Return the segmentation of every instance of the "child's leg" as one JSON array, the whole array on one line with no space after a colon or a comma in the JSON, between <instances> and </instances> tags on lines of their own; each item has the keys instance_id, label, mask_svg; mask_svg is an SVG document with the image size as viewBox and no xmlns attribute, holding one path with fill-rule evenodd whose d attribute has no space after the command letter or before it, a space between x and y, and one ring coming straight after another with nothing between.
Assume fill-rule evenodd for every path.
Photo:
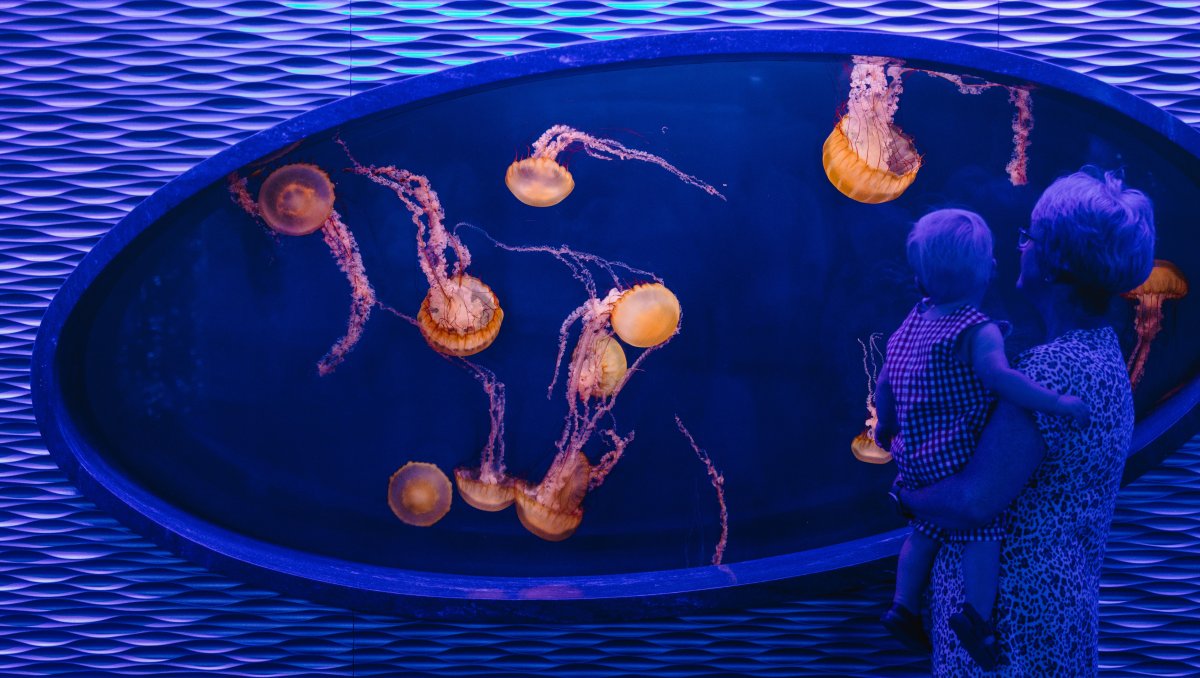
<instances>
[{"instance_id":1,"label":"child's leg","mask_svg":"<svg viewBox=\"0 0 1200 678\"><path fill-rule=\"evenodd\" d=\"M962 569L965 599L976 609L984 620L990 619L998 587L998 565L1001 545L1001 541L973 541L964 543L962 559Z\"/></svg>"},{"instance_id":2,"label":"child's leg","mask_svg":"<svg viewBox=\"0 0 1200 678\"><path fill-rule=\"evenodd\" d=\"M902 606L915 613L920 613L923 594L937 553L940 546L938 542L915 528L902 545L897 568L897 581L893 604Z\"/></svg>"}]
</instances>

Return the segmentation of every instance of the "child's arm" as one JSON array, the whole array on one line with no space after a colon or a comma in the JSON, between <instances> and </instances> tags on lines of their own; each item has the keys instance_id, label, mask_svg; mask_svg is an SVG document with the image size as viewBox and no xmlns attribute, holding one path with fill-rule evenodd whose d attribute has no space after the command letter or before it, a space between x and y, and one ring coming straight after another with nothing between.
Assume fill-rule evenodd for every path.
<instances>
[{"instance_id":1,"label":"child's arm","mask_svg":"<svg viewBox=\"0 0 1200 678\"><path fill-rule=\"evenodd\" d=\"M1089 422L1089 407L1076 396L1060 395L1042 387L1021 373L1010 367L1005 355L1002 335L995 323L985 323L978 328L970 338L969 354L975 371L985 387L995 391L1001 398L1029 410L1034 410L1051 414L1071 416L1084 426Z\"/></svg>"},{"instance_id":2,"label":"child's arm","mask_svg":"<svg viewBox=\"0 0 1200 678\"><path fill-rule=\"evenodd\" d=\"M886 360L876 380L875 401L876 416L875 437L876 445L885 450L890 451L891 441L898 431L898 423L896 419L895 404L891 393Z\"/></svg>"}]
</instances>

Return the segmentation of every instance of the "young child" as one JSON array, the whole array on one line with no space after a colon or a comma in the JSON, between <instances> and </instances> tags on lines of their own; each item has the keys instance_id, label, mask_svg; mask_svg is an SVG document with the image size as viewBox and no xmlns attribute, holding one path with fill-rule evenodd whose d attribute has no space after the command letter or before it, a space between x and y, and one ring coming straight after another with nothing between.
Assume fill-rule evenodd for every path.
<instances>
[{"instance_id":1,"label":"young child","mask_svg":"<svg viewBox=\"0 0 1200 678\"><path fill-rule=\"evenodd\" d=\"M1088 406L1079 398L1059 395L1041 387L1008 365L1000 326L978 309L994 271L993 238L981 216L961 209L942 209L927 214L916 223L907 239L907 256L924 299L918 303L888 341L884 365L878 377L876 395L876 443L892 452L900 472L897 482L911 489L929 484L960 471L972 455L996 396L1031 410L1071 416L1087 424ZM983 669L993 669L998 660L994 631L989 621L997 589L999 553L1005 529L1003 514L987 527L954 532L920 520L911 521L914 529L901 548L893 606L880 620L893 635L913 649L929 650L929 643L918 613L934 560L941 543L961 541L965 604L949 621L962 644Z\"/></svg>"}]
</instances>

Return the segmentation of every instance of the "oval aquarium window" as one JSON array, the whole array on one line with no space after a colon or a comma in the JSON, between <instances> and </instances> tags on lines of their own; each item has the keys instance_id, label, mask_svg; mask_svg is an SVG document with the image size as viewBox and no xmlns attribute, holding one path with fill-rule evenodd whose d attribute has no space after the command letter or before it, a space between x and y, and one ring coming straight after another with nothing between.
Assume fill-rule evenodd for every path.
<instances>
[{"instance_id":1,"label":"oval aquarium window","mask_svg":"<svg viewBox=\"0 0 1200 678\"><path fill-rule=\"evenodd\" d=\"M799 586L896 552L901 522L886 507L895 465L866 437L882 343L919 298L904 253L911 222L933 207L964 206L983 214L995 234L998 271L984 306L1014 324L1010 350L1036 344L1039 320L1016 293L1017 235L1043 187L1085 164L1117 169L1155 201L1163 289L1123 299L1110 310L1136 376L1140 455L1151 455L1194 427L1200 305L1186 295L1187 279L1200 279L1193 209L1200 169L1196 133L1147 103L1083 76L1006 53L888 34L741 31L663 36L537 52L407 80L327 105L241 142L160 189L110 232L67 281L44 319L35 355L36 411L53 455L88 495L128 523L193 560L285 592L336 604L397 613L552 618L647 614L746 600L785 584Z\"/></svg>"}]
</instances>

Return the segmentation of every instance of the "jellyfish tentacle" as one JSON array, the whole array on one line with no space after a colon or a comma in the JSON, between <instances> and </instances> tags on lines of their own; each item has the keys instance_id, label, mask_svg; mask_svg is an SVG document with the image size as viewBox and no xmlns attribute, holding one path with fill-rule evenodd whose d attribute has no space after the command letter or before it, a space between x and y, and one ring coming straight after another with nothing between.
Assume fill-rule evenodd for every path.
<instances>
[{"instance_id":1,"label":"jellyfish tentacle","mask_svg":"<svg viewBox=\"0 0 1200 678\"><path fill-rule=\"evenodd\" d=\"M612 280L615 287L624 287L622 280L615 270L620 269L635 277L660 283L662 279L653 272L632 266L622 261L608 259L591 253L575 250L565 244L560 246L534 245L513 245L497 240L481 227L461 221L455 228L455 233L460 228L468 228L479 232L493 245L505 251L523 253L542 253L549 254L568 267L575 279L583 284L590 298L598 296L596 284L586 265L591 264L607 273Z\"/></svg>"},{"instance_id":2,"label":"jellyfish tentacle","mask_svg":"<svg viewBox=\"0 0 1200 678\"><path fill-rule=\"evenodd\" d=\"M1013 104L1015 109L1012 125L1013 135L1013 153L1005 169L1009 175L1011 184L1015 186L1025 185L1027 181L1028 148L1034 123L1032 112L1032 97L1030 88L1004 85L983 80L971 83L966 82L966 76L921 69L904 69L908 71L922 72L927 75L947 80L955 84L961 94L978 95L989 89L1002 88L1008 92L1009 102Z\"/></svg>"},{"instance_id":3,"label":"jellyfish tentacle","mask_svg":"<svg viewBox=\"0 0 1200 678\"><path fill-rule=\"evenodd\" d=\"M1015 111L1012 123L1014 148L1012 156L1005 169L1009 174L1012 185L1027 185L1028 148L1030 143L1030 137L1034 124L1031 93L1028 88L1008 87L1010 102L1014 104Z\"/></svg>"},{"instance_id":4,"label":"jellyfish tentacle","mask_svg":"<svg viewBox=\"0 0 1200 678\"><path fill-rule=\"evenodd\" d=\"M257 218L261 218L258 206L250 194L248 188L248 178L240 176L235 172L227 176L227 183L231 197L238 206L251 216Z\"/></svg>"},{"instance_id":5,"label":"jellyfish tentacle","mask_svg":"<svg viewBox=\"0 0 1200 678\"><path fill-rule=\"evenodd\" d=\"M601 485L622 457L626 448L633 440L636 434L632 431L624 437L618 435L615 431L610 429L603 432L609 438L611 445L610 451L604 454L598 463L591 468L588 484L588 491L596 489Z\"/></svg>"},{"instance_id":6,"label":"jellyfish tentacle","mask_svg":"<svg viewBox=\"0 0 1200 678\"><path fill-rule=\"evenodd\" d=\"M1136 388L1144 375L1145 365L1149 355L1152 342L1162 328L1163 305L1165 301L1181 299L1188 294L1189 289L1186 277L1178 267L1170 261L1155 259L1150 273L1144 282L1132 290L1125 292L1121 296L1136 303L1135 314L1135 329L1137 336L1137 343L1129 358L1128 367L1132 388Z\"/></svg>"},{"instance_id":7,"label":"jellyfish tentacle","mask_svg":"<svg viewBox=\"0 0 1200 678\"><path fill-rule=\"evenodd\" d=\"M551 398L558 379L566 349L570 328L583 317L586 307L582 306L573 311L569 314L560 327L558 349L552 380L547 390L547 399Z\"/></svg>"},{"instance_id":8,"label":"jellyfish tentacle","mask_svg":"<svg viewBox=\"0 0 1200 678\"><path fill-rule=\"evenodd\" d=\"M322 376L329 374L340 364L359 341L376 302L375 292L369 280L354 236L335 210L331 214L322 230L323 237L340 269L345 275L351 287L351 312L346 333L331 347L329 351L318 363L318 373Z\"/></svg>"},{"instance_id":9,"label":"jellyfish tentacle","mask_svg":"<svg viewBox=\"0 0 1200 678\"><path fill-rule=\"evenodd\" d=\"M1144 376L1145 368L1153 341L1161 331L1162 325L1162 311L1164 296L1156 294L1146 294L1140 298L1135 314L1135 330L1137 337L1135 348L1131 353L1127 362L1127 369L1130 375L1131 383L1136 387Z\"/></svg>"},{"instance_id":10,"label":"jellyfish tentacle","mask_svg":"<svg viewBox=\"0 0 1200 678\"><path fill-rule=\"evenodd\" d=\"M595 137L562 124L551 127L533 144L533 157L553 159L573 143L580 143L591 157L602 159L638 160L656 165L668 171L682 181L698 188L715 197L726 200L725 196L712 186L697 177L683 172L664 159L651 153L627 147L614 140Z\"/></svg>"},{"instance_id":11,"label":"jellyfish tentacle","mask_svg":"<svg viewBox=\"0 0 1200 678\"><path fill-rule=\"evenodd\" d=\"M728 524L728 512L724 489L725 478L716 468L709 454L698 446L692 435L685 426L678 414L675 414L675 421L679 430L686 439L704 466L717 495L721 532L719 539L715 547L712 561L712 565L720 565L723 559L723 555L728 542L729 529Z\"/></svg>"}]
</instances>

